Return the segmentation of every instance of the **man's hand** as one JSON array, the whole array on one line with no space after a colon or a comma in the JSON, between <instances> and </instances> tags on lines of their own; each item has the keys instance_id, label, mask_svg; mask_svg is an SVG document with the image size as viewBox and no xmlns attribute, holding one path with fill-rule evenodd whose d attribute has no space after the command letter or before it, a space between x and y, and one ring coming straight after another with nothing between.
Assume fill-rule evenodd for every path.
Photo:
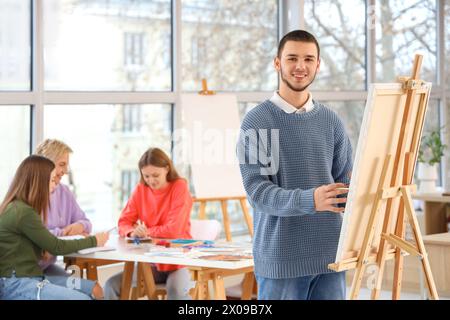
<instances>
[{"instance_id":1,"label":"man's hand","mask_svg":"<svg viewBox=\"0 0 450 320\"><path fill-rule=\"evenodd\" d=\"M84 232L84 226L80 223L73 223L75 224L71 224L65 227L62 232L63 232L63 236L80 235L82 235Z\"/></svg>"},{"instance_id":2,"label":"man's hand","mask_svg":"<svg viewBox=\"0 0 450 320\"><path fill-rule=\"evenodd\" d=\"M314 194L314 202L316 211L329 211L337 213L343 213L345 208L341 207L337 207L334 205L347 202L347 198L337 198L338 195L348 193L348 189L347 189L345 184L341 183L333 183L335 184L323 185L315 189ZM340 188L346 188L344 189L338 189Z\"/></svg>"}]
</instances>

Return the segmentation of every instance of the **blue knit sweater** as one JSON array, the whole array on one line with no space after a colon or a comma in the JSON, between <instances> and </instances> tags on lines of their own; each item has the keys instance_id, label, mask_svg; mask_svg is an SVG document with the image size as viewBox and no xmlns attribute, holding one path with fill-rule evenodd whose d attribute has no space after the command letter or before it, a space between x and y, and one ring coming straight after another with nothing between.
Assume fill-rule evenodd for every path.
<instances>
[{"instance_id":1,"label":"blue knit sweater","mask_svg":"<svg viewBox=\"0 0 450 320\"><path fill-rule=\"evenodd\" d=\"M254 209L254 229L253 250L256 275L268 278L290 278L332 272L327 268L328 264L334 262L338 243L342 218L340 214L329 212L315 212L313 193L317 186L338 182L348 183L352 164L352 151L350 141L345 131L343 123L333 111L314 101L314 108L310 112L298 114L294 113L288 114L268 100L248 112L243 121L238 146L238 154L243 182L250 203Z\"/></svg>"}]
</instances>

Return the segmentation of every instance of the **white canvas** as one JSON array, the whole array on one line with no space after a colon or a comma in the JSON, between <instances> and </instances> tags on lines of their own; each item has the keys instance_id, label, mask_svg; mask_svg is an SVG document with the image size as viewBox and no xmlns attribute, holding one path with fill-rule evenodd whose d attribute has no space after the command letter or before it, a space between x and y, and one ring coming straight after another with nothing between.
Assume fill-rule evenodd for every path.
<instances>
[{"instance_id":1,"label":"white canvas","mask_svg":"<svg viewBox=\"0 0 450 320\"><path fill-rule=\"evenodd\" d=\"M187 160L191 167L195 196L198 198L241 197L245 196L245 192L240 174L236 153L236 144L240 127L239 110L236 96L232 94L203 95L195 94L182 94L181 99L181 119L182 127L186 132L187 139L183 139L183 145L187 154Z\"/></svg>"},{"instance_id":2,"label":"white canvas","mask_svg":"<svg viewBox=\"0 0 450 320\"><path fill-rule=\"evenodd\" d=\"M374 84L370 86L362 124L359 137L354 164L340 236L335 263L355 256L361 249L372 208L375 204L375 198L383 164L387 154L395 155L398 140L406 98L406 93L399 82L389 84ZM418 104L427 105L431 88L431 83L427 83L423 89L416 91L409 125L406 137L406 150L413 152L415 160L417 156L417 149L413 150L412 129L421 118L417 116ZM383 222L382 217L379 222L375 231L375 236L372 242L372 251L377 251ZM390 231L394 228L398 209L398 199L394 199L392 203ZM402 165L400 165L397 180L403 175ZM381 207L382 213L385 207ZM413 170L410 174L412 178Z\"/></svg>"}]
</instances>

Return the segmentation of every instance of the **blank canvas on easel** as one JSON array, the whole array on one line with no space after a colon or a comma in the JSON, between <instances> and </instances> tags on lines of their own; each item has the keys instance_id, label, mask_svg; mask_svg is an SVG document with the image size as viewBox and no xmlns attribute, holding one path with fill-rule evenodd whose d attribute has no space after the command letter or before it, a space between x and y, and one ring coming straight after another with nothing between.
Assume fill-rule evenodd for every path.
<instances>
[{"instance_id":1,"label":"blank canvas on easel","mask_svg":"<svg viewBox=\"0 0 450 320\"><path fill-rule=\"evenodd\" d=\"M393 83L389 84L372 84L370 88L360 133L347 201L343 219L339 243L335 262L357 257L358 253L361 249L378 188L378 184L386 155L395 155L397 145L391 141L398 141L407 94L400 83ZM426 83L420 90L416 90L414 102L412 106L408 132L413 132L409 129L415 126L419 118L418 113L419 105L427 105L432 84ZM391 210L390 223L391 231L395 226L399 203L398 199L393 199ZM372 251L377 251L382 227L381 222L375 231L375 236L372 242ZM414 160L417 156L417 150L412 150L412 136L406 135L406 150L414 153ZM398 181L401 181L402 167L398 172Z\"/></svg>"},{"instance_id":2,"label":"blank canvas on easel","mask_svg":"<svg viewBox=\"0 0 450 320\"><path fill-rule=\"evenodd\" d=\"M245 192L239 170L236 154L236 143L240 128L239 110L236 96L232 94L201 95L197 94L182 94L181 99L181 117L182 127L187 133L188 138L183 141L188 155L187 160L191 167L193 183L195 191L195 198L202 198L245 197Z\"/></svg>"}]
</instances>

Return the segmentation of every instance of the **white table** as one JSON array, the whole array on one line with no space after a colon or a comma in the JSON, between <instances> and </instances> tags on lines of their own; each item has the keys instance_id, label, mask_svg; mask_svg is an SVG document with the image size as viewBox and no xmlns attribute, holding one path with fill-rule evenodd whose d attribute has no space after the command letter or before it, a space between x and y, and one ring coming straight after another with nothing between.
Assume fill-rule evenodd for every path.
<instances>
[{"instance_id":1,"label":"white table","mask_svg":"<svg viewBox=\"0 0 450 320\"><path fill-rule=\"evenodd\" d=\"M86 269L88 279L97 280L97 266L120 262L125 262L124 272L121 295L121 299L128 299L135 262L138 262L138 269L143 276L145 290L150 299L156 296L156 288L151 271L150 263L157 263L183 265L189 268L196 286L192 295L196 299L209 299L208 283L210 279L213 283L215 299L226 299L223 277L238 274L245 273L242 299L250 299L253 288L254 279L253 272L253 259L243 259L236 261L210 260L199 257L216 254L215 252L201 251L195 248L185 253L173 252L181 249L166 248L148 243L135 244L126 242L123 238L112 236L106 246L116 248L111 251L102 251L83 255L77 253L64 256L66 264L78 266L81 270ZM229 254L236 255L247 254L252 245L243 243L224 242L214 244L218 250L224 246L228 248L223 250L234 250Z\"/></svg>"}]
</instances>

